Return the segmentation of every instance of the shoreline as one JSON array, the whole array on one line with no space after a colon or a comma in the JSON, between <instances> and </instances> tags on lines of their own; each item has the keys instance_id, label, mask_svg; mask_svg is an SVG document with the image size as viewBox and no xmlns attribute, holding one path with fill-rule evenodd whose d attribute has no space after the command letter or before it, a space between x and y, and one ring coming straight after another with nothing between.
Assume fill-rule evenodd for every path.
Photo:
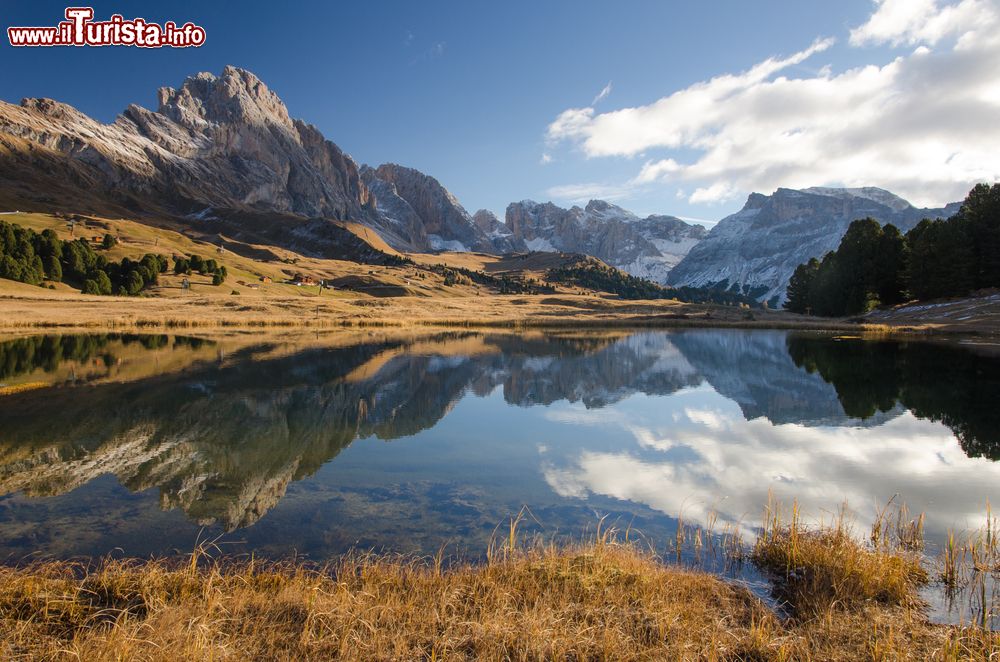
<instances>
[{"instance_id":1,"label":"shoreline","mask_svg":"<svg viewBox=\"0 0 1000 662\"><path fill-rule=\"evenodd\" d=\"M263 298L193 295L185 297L99 297L61 292L51 293L26 286L0 293L0 333L33 331L208 330L228 329L321 330L373 328L584 330L617 329L726 328L771 329L891 335L943 336L962 335L995 335L991 329L947 329L928 324L867 323L851 320L808 317L780 311L751 310L708 304L689 304L670 301L629 301L590 295L559 295L432 298L309 297Z\"/></svg>"}]
</instances>

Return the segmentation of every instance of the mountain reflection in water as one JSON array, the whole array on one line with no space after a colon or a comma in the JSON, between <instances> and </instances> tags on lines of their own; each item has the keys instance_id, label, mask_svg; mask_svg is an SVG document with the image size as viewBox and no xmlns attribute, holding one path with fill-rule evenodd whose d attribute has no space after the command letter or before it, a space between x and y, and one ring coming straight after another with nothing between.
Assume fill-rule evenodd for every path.
<instances>
[{"instance_id":1,"label":"mountain reflection in water","mask_svg":"<svg viewBox=\"0 0 1000 662\"><path fill-rule=\"evenodd\" d=\"M538 508L545 526L570 531L598 510L640 519L649 531L666 530L679 512L698 521L715 508L723 520L752 524L770 489L819 509L847 499L860 511L899 492L917 508L929 508L928 528L964 525L976 516L999 477L1000 421L1000 360L991 349L926 343L853 340L779 331L689 330L620 335L449 333L420 337L373 334L310 339L202 340L184 337L115 335L20 338L0 344L0 472L0 551L15 555L41 550L60 555L109 551L127 538L150 554L191 543L200 524L231 532L239 528L247 543L274 552L334 553L356 543L433 552L446 539L480 545L500 518L523 502ZM181 520L156 514L146 505L155 492L159 511L185 514ZM150 527L162 528L144 548L138 541ZM406 439L387 446L352 441ZM72 531L90 527L77 546Z\"/></svg>"}]
</instances>

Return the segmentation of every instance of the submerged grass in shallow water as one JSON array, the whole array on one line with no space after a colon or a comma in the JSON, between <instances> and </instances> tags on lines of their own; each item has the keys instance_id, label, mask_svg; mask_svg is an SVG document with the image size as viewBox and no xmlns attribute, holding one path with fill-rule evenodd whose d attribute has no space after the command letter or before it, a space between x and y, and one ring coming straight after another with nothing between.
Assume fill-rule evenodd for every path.
<instances>
[{"instance_id":1,"label":"submerged grass in shallow water","mask_svg":"<svg viewBox=\"0 0 1000 662\"><path fill-rule=\"evenodd\" d=\"M912 551L893 544L858 543L841 519L822 527L803 527L795 509L790 523L773 516L755 546L750 558L787 584L788 617L778 616L746 589L704 572L668 565L648 550L605 527L587 544L563 547L520 543L516 517L482 563L445 565L438 559L361 554L349 555L326 566L211 559L197 552L185 562L107 560L93 567L56 561L0 570L0 658L71 660L436 660L455 659L522 660L646 660L994 660L1000 657L1000 635L978 628L929 625L916 591L926 579Z\"/></svg>"}]
</instances>

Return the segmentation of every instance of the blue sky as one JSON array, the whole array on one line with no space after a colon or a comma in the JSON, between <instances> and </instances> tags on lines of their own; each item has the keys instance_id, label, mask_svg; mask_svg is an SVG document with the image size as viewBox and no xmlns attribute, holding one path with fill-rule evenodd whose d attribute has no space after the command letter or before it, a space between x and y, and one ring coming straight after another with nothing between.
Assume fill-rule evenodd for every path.
<instances>
[{"instance_id":1,"label":"blue sky","mask_svg":"<svg viewBox=\"0 0 1000 662\"><path fill-rule=\"evenodd\" d=\"M131 102L154 108L158 86L178 86L186 76L233 64L253 71L284 99L292 115L313 123L360 162L376 165L390 160L433 174L472 211L485 206L501 215L508 202L525 198L568 204L604 196L641 214L661 212L713 221L740 208L749 192L786 186L871 184L887 187L927 205L954 200L978 178L998 177L998 135L970 137L968 129L994 124L1000 104L996 72L977 71L957 55L962 34L994 23L998 0L929 0L647 2L312 2L118 2L93 3L98 20L117 13L154 21L192 21L207 28L207 44L195 49L78 48L14 49L2 39L0 98L15 103L27 95L61 99L102 121L110 121ZM907 124L914 112L898 99L926 100L926 81L968 73L980 94L933 146L927 143L927 123L938 123L944 113ZM3 25L53 25L61 19L65 3L4 1ZM867 93L875 99L868 108L863 98L844 110L828 99ZM685 91L699 102L657 106L657 100ZM994 42L982 37L973 43L980 58L996 54ZM744 75L771 58L779 65L761 78Z\"/></svg>"}]
</instances>

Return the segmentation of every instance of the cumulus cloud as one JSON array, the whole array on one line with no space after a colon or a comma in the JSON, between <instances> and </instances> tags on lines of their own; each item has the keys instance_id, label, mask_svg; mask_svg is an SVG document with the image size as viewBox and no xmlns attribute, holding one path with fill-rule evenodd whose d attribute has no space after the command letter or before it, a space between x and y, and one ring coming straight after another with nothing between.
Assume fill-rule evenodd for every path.
<instances>
[{"instance_id":1,"label":"cumulus cloud","mask_svg":"<svg viewBox=\"0 0 1000 662\"><path fill-rule=\"evenodd\" d=\"M990 3L984 0L963 0L956 5L939 7L937 0L876 0L878 7L867 23L851 31L850 42L855 46L889 43L893 45L927 43L932 45L947 37L963 33L974 27L981 18L991 13Z\"/></svg>"},{"instance_id":2,"label":"cumulus cloud","mask_svg":"<svg viewBox=\"0 0 1000 662\"><path fill-rule=\"evenodd\" d=\"M1000 67L1000 11L995 0L965 0L944 6L935 0L879 0L869 21L850 32L850 46L889 44L905 49L890 60L836 72L826 65L813 74L792 78L787 70L829 49L835 41L826 37L787 57L771 57L739 73L721 75L674 92L647 105L600 112L593 107L565 109L546 130L549 143L567 142L578 146L588 158L649 156L628 186L648 185L655 182L689 182L690 203L720 202L755 191L769 192L780 186L801 187L816 185L882 186L902 195L914 203L932 206L962 198L974 182L1000 180ZM674 149L695 155L682 161Z\"/></svg>"},{"instance_id":3,"label":"cumulus cloud","mask_svg":"<svg viewBox=\"0 0 1000 662\"><path fill-rule=\"evenodd\" d=\"M693 204L708 203L708 204L725 202L738 196L740 192L730 183L726 181L718 181L706 187L697 187L688 199Z\"/></svg>"}]
</instances>

